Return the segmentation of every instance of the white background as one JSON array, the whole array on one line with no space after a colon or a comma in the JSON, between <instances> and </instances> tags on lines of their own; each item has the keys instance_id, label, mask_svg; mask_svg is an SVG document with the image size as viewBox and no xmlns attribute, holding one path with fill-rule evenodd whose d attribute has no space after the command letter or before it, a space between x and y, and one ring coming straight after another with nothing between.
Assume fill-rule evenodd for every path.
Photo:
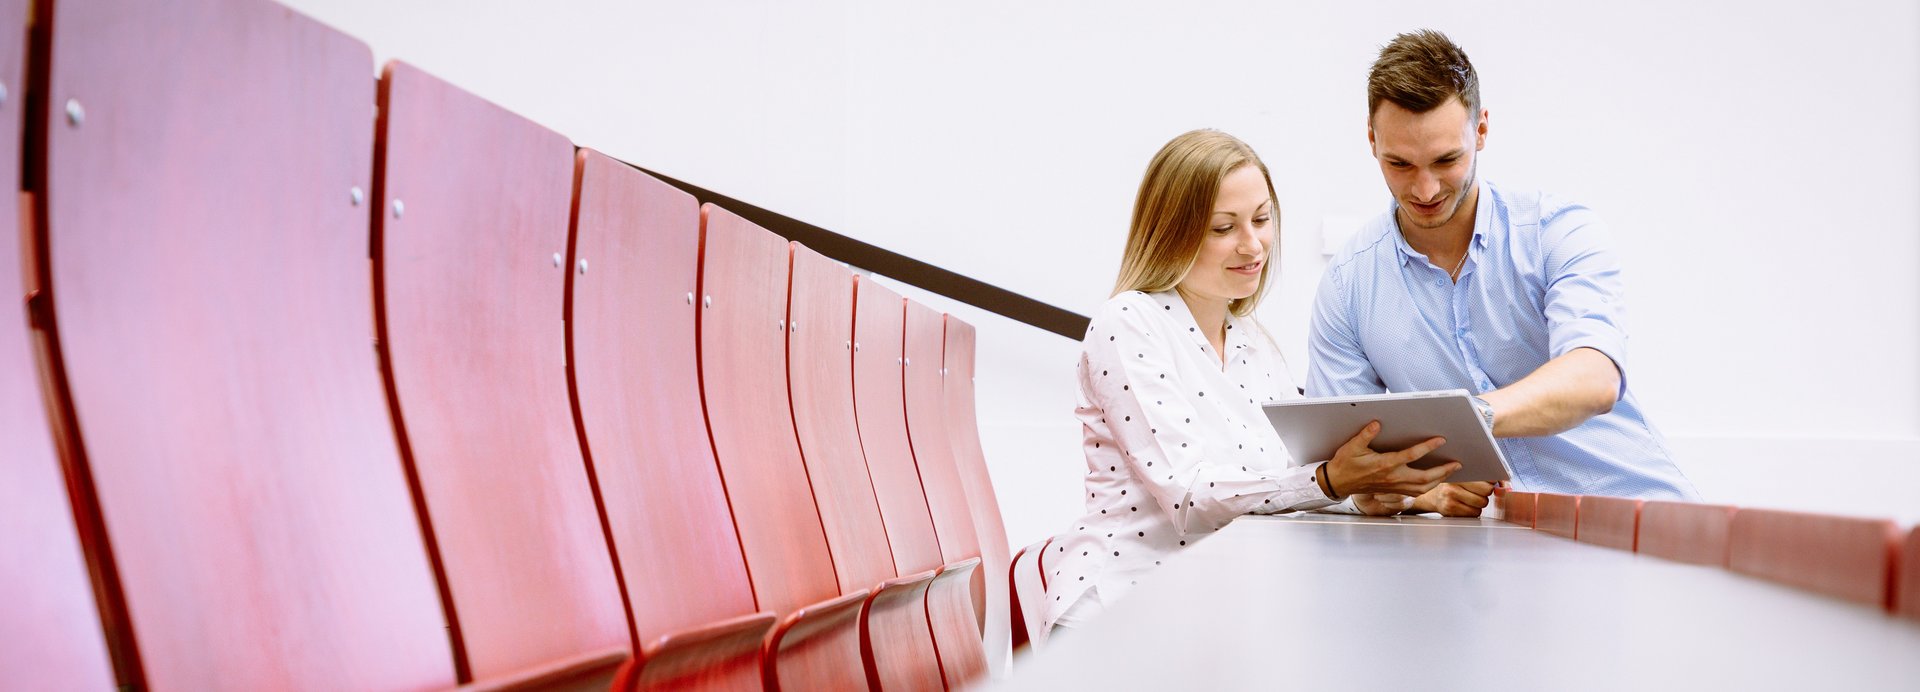
<instances>
[{"instance_id":1,"label":"white background","mask_svg":"<svg viewBox=\"0 0 1920 692\"><path fill-rule=\"evenodd\" d=\"M1909 0L1809 2L1200 2L578 2L290 0L286 3L369 43L379 61L401 58L610 155L1086 315L1109 294L1134 192L1149 156L1167 139L1194 127L1219 127L1252 143L1273 170L1284 218L1282 274L1260 315L1304 375L1306 311L1323 264L1323 232L1383 211L1386 191L1365 147L1364 75L1379 46L1401 30L1439 28L1465 47L1479 71L1492 125L1480 172L1507 187L1546 189L1594 207L1610 224L1628 266L1632 385L1708 501L1920 519L1920 90L1920 10ZM1013 544L1041 540L1079 514L1080 432L1071 416L1077 343L904 287L903 291L980 327L980 430Z\"/></svg>"}]
</instances>

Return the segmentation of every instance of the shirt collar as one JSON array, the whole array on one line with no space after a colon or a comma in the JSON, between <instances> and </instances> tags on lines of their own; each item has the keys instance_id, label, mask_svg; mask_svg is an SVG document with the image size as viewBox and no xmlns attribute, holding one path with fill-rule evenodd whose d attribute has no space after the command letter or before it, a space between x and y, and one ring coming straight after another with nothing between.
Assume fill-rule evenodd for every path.
<instances>
[{"instance_id":1,"label":"shirt collar","mask_svg":"<svg viewBox=\"0 0 1920 692\"><path fill-rule=\"evenodd\" d=\"M1485 179L1478 179L1474 183L1477 191L1476 195L1475 218L1470 246L1469 255L1475 254L1475 250L1486 250L1491 224L1492 210L1490 200L1490 193ZM1399 230L1397 212L1400 207L1397 198L1392 198L1389 203L1387 218L1396 250L1403 266L1419 261L1427 260L1426 256L1413 249Z\"/></svg>"},{"instance_id":2,"label":"shirt collar","mask_svg":"<svg viewBox=\"0 0 1920 692\"><path fill-rule=\"evenodd\" d=\"M1198 330L1197 322L1183 298L1173 288L1165 291L1148 294L1153 300L1161 305L1163 310L1186 336L1191 343L1204 349L1210 349L1211 345L1206 336ZM1228 354L1259 350L1259 340L1253 338L1253 326L1251 318L1237 316L1229 312L1226 317L1226 335L1223 343Z\"/></svg>"}]
</instances>

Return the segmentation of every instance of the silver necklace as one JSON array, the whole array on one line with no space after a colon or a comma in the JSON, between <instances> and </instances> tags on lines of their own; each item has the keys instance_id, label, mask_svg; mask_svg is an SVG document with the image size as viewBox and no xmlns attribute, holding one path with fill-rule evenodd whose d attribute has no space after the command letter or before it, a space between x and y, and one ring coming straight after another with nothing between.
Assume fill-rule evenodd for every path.
<instances>
[{"instance_id":1,"label":"silver necklace","mask_svg":"<svg viewBox=\"0 0 1920 692\"><path fill-rule=\"evenodd\" d=\"M1460 271L1463 269L1465 261L1467 257L1467 253L1463 252L1463 255L1457 263L1455 268L1449 272L1450 280L1451 280L1457 283Z\"/></svg>"}]
</instances>

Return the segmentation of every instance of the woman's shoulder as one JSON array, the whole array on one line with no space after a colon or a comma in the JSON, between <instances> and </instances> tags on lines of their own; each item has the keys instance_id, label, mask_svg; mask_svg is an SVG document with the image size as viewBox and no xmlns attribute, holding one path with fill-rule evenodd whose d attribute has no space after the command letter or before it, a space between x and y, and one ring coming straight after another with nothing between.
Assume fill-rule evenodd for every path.
<instances>
[{"instance_id":1,"label":"woman's shoulder","mask_svg":"<svg viewBox=\"0 0 1920 692\"><path fill-rule=\"evenodd\" d=\"M1090 318L1089 335L1104 331L1145 329L1157 317L1156 313L1165 311L1171 292L1153 293L1138 291L1125 291L1111 297L1096 310Z\"/></svg>"}]
</instances>

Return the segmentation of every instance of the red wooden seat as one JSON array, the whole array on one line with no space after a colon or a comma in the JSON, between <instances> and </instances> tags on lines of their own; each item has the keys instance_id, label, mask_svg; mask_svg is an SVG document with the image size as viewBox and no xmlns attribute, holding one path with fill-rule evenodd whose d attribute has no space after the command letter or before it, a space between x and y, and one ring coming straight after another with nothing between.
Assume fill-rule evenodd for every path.
<instances>
[{"instance_id":1,"label":"red wooden seat","mask_svg":"<svg viewBox=\"0 0 1920 692\"><path fill-rule=\"evenodd\" d=\"M971 579L976 568L961 563L943 564L944 539L936 534L926 494L909 439L905 405L904 360L905 302L899 295L873 281L856 281L855 354L856 407L863 443L896 560L903 573L919 570L938 570L938 578L928 587L927 612L940 656L944 680L951 681L973 679L986 670Z\"/></svg>"},{"instance_id":2,"label":"red wooden seat","mask_svg":"<svg viewBox=\"0 0 1920 692\"><path fill-rule=\"evenodd\" d=\"M693 197L603 154L582 148L576 156L575 215L567 301L572 375L584 448L602 498L641 652L622 682L633 687L669 689L685 685L759 687L762 682L761 644L776 620L770 612L755 616L753 594L706 427L699 390L695 331L700 211Z\"/></svg>"},{"instance_id":3,"label":"red wooden seat","mask_svg":"<svg viewBox=\"0 0 1920 692\"><path fill-rule=\"evenodd\" d=\"M1683 562L1723 566L1727 564L1729 522L1736 512L1735 507L1668 501L1647 501L1642 505L1636 542L1637 552Z\"/></svg>"},{"instance_id":4,"label":"red wooden seat","mask_svg":"<svg viewBox=\"0 0 1920 692\"><path fill-rule=\"evenodd\" d=\"M991 666L996 670L1004 668L1004 658L1011 653L1011 633L1012 619L1009 585L997 576L1009 573L1011 560L1004 522L979 437L975 394L976 332L973 326L949 314L944 316L944 343L941 374L944 387L948 426L957 470L970 507L981 549L984 574L994 577L986 580L987 619L984 644Z\"/></svg>"},{"instance_id":5,"label":"red wooden seat","mask_svg":"<svg viewBox=\"0 0 1920 692\"><path fill-rule=\"evenodd\" d=\"M934 574L928 571L917 578L896 579L895 564L855 420L853 383L854 287L852 271L797 243L792 245L792 271L788 324L788 376L795 427L842 591L874 588L865 610L867 634L862 643L871 685L883 689L915 689L941 685L940 669L927 621L924 594ZM907 597L893 597L886 590L907 591Z\"/></svg>"},{"instance_id":6,"label":"red wooden seat","mask_svg":"<svg viewBox=\"0 0 1920 692\"><path fill-rule=\"evenodd\" d=\"M794 425L842 593L873 586L897 575L856 425L853 397L853 278L850 270L797 243L791 246L791 287L788 314L787 372Z\"/></svg>"},{"instance_id":7,"label":"red wooden seat","mask_svg":"<svg viewBox=\"0 0 1920 692\"><path fill-rule=\"evenodd\" d=\"M898 574L906 575L935 570L945 564L907 434L902 373L904 318L904 298L872 280L856 279L854 370L856 421Z\"/></svg>"},{"instance_id":8,"label":"red wooden seat","mask_svg":"<svg viewBox=\"0 0 1920 692\"><path fill-rule=\"evenodd\" d=\"M701 303L699 322L700 370L713 446L729 498L759 608L783 614L768 648L767 681L770 688L844 689L868 684L858 638L858 618L845 618L846 608L857 610L868 594L863 590L842 593L796 437L788 394L786 313L790 274L788 244L773 234L713 205L702 206ZM856 599L826 602L854 595Z\"/></svg>"},{"instance_id":9,"label":"red wooden seat","mask_svg":"<svg viewBox=\"0 0 1920 692\"><path fill-rule=\"evenodd\" d=\"M0 437L7 451L0 453L0 556L0 593L6 593L7 615L0 618L0 682L23 689L108 689L116 685L68 493L43 402L24 300L21 209L18 194L0 194L0 283L0 391ZM8 94L26 94L23 65L28 13L26 0L0 0L0 85ZM21 116L26 98L0 99L0 181L8 191L19 190Z\"/></svg>"},{"instance_id":10,"label":"red wooden seat","mask_svg":"<svg viewBox=\"0 0 1920 692\"><path fill-rule=\"evenodd\" d=\"M382 341L386 347L394 421L403 441L438 559L465 681L539 678L588 666L609 680L630 649L630 634L614 567L574 425L566 369L564 306L574 153L568 139L403 63L389 63L381 81L381 179L377 233Z\"/></svg>"},{"instance_id":11,"label":"red wooden seat","mask_svg":"<svg viewBox=\"0 0 1920 692\"><path fill-rule=\"evenodd\" d=\"M274 3L239 0L78 0L47 5L36 22L49 32L44 142L46 280L68 447L81 494L98 505L85 510L101 574L124 684L140 689L429 688L457 682L443 616L386 406L370 329L374 323L368 228L374 151L372 58L366 45Z\"/></svg>"},{"instance_id":12,"label":"red wooden seat","mask_svg":"<svg viewBox=\"0 0 1920 692\"><path fill-rule=\"evenodd\" d=\"M971 508L955 461L949 428L941 366L944 344L944 322L940 313L910 300L905 303L903 373L908 436L946 564L928 592L930 612L941 605L950 607L967 600L975 613L975 626L969 635L963 628L947 626L937 618L932 624L948 685L954 688L987 672L983 636L986 632L988 606L986 577L977 560L982 554ZM960 588L962 571L966 574L965 595L945 591ZM993 579L995 593L999 593L999 579Z\"/></svg>"},{"instance_id":13,"label":"red wooden seat","mask_svg":"<svg viewBox=\"0 0 1920 692\"><path fill-rule=\"evenodd\" d=\"M1503 521L1530 527L1534 527L1535 519L1537 494L1510 490L1500 494L1499 498Z\"/></svg>"},{"instance_id":14,"label":"red wooden seat","mask_svg":"<svg viewBox=\"0 0 1920 692\"><path fill-rule=\"evenodd\" d=\"M1578 541L1630 551L1635 551L1640 511L1643 500L1595 496L1582 496L1579 507L1577 537Z\"/></svg>"},{"instance_id":15,"label":"red wooden seat","mask_svg":"<svg viewBox=\"0 0 1920 692\"><path fill-rule=\"evenodd\" d=\"M1897 612L1909 618L1920 620L1920 526L1916 526L1906 537L1900 559L1900 575L1895 585Z\"/></svg>"},{"instance_id":16,"label":"red wooden seat","mask_svg":"<svg viewBox=\"0 0 1920 692\"><path fill-rule=\"evenodd\" d=\"M1568 538L1577 538L1576 532L1582 497L1578 496L1550 493L1538 493L1535 499L1535 529Z\"/></svg>"},{"instance_id":17,"label":"red wooden seat","mask_svg":"<svg viewBox=\"0 0 1920 692\"><path fill-rule=\"evenodd\" d=\"M1050 538L1022 548L1013 558L1010 574L1011 612L1013 616L1012 645L1016 651L1024 647L1031 647L1036 650L1044 647L1048 632L1043 624L1045 587L1039 561L1051 542Z\"/></svg>"},{"instance_id":18,"label":"red wooden seat","mask_svg":"<svg viewBox=\"0 0 1920 692\"><path fill-rule=\"evenodd\" d=\"M1732 517L1728 537L1728 569L1881 608L1891 609L1892 578L1897 564L1900 537L1897 526L1890 520L1835 516L1776 510L1743 509Z\"/></svg>"}]
</instances>

